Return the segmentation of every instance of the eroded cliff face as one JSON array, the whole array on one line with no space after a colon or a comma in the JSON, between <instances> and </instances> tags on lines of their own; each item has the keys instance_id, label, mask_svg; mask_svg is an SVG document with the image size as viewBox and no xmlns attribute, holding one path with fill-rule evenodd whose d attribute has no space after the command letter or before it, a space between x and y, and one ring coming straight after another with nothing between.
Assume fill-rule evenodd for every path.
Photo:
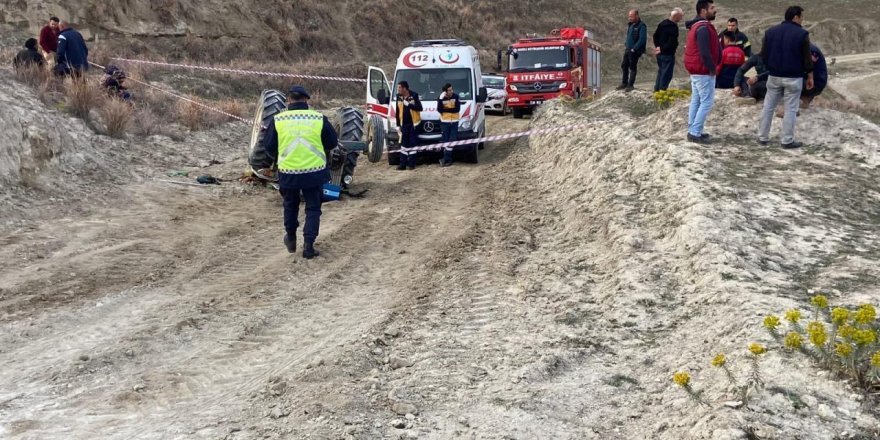
<instances>
[{"instance_id":1,"label":"eroded cliff face","mask_svg":"<svg viewBox=\"0 0 880 440\"><path fill-rule=\"evenodd\" d=\"M527 33L543 34L554 28L569 26L587 26L606 51L604 70L609 74L617 70L626 10L618 3L599 0L580 1L552 0L514 2L500 1L469 2L460 0L333 0L260 1L246 0L105 0L4 0L0 9L0 30L35 34L51 15L68 19L90 40L96 38L115 53L140 54L206 61L234 59L299 62L353 62L372 63L393 61L400 49L414 39L460 37L482 50L486 67L494 64L496 51ZM825 53L835 55L880 50L880 34L870 31L880 26L880 15L868 0L830 6L818 0L803 0L802 4L807 8L806 26ZM782 20L782 11L777 4L737 4L721 8L717 25L722 28L728 15L739 17L742 28L759 48L763 31ZM651 31L677 2L660 1L643 8L642 16Z\"/></svg>"}]
</instances>

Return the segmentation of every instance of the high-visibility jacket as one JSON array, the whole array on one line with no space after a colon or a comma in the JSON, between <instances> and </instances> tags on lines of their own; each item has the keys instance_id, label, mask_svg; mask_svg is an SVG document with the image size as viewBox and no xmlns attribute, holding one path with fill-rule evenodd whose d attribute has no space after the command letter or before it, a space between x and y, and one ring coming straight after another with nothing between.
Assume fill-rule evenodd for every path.
<instances>
[{"instance_id":1,"label":"high-visibility jacket","mask_svg":"<svg viewBox=\"0 0 880 440\"><path fill-rule=\"evenodd\" d=\"M278 152L277 161L279 173L292 174L304 174L323 170L326 166L327 160L322 143L321 136L324 118L321 113L311 110L289 110L278 114L274 118L275 127L278 135Z\"/></svg>"},{"instance_id":2,"label":"high-visibility jacket","mask_svg":"<svg viewBox=\"0 0 880 440\"><path fill-rule=\"evenodd\" d=\"M446 99L438 99L438 111L440 114L442 122L456 122L459 120L460 106L460 99L458 94L454 93Z\"/></svg>"}]
</instances>

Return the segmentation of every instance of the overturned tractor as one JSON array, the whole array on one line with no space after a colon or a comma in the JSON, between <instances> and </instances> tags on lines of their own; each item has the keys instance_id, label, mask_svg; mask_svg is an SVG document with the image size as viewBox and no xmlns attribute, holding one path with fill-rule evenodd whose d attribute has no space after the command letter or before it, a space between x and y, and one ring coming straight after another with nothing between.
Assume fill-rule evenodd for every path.
<instances>
[{"instance_id":1,"label":"overturned tractor","mask_svg":"<svg viewBox=\"0 0 880 440\"><path fill-rule=\"evenodd\" d=\"M366 149L366 143L362 142L364 131L364 116L358 109L351 107L343 107L337 110L335 117L331 119L339 141L327 159L332 181L325 185L325 199L336 200L340 192L346 191L353 181L354 172L360 153ZM254 176L261 180L269 182L277 182L276 164L266 152L263 146L263 139L269 126L274 123L274 117L287 109L286 98L282 92L275 90L264 90L257 104L249 150L248 162ZM373 158L369 157L370 162L377 162Z\"/></svg>"}]
</instances>

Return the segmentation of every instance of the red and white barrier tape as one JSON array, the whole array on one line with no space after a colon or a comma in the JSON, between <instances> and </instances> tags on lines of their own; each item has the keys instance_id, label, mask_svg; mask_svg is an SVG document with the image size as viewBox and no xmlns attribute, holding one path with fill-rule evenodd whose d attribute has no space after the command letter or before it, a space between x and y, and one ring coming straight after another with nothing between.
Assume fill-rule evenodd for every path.
<instances>
[{"instance_id":1,"label":"red and white barrier tape","mask_svg":"<svg viewBox=\"0 0 880 440\"><path fill-rule=\"evenodd\" d=\"M237 121L248 125L252 125L252 121L250 121L241 117L207 105L173 92L133 78L128 77L127 80L146 86L184 101L188 102L205 109L224 115ZM96 63L90 62L88 63L99 68L104 69L104 67Z\"/></svg>"},{"instance_id":2,"label":"red and white barrier tape","mask_svg":"<svg viewBox=\"0 0 880 440\"><path fill-rule=\"evenodd\" d=\"M245 75L256 75L293 78L316 80L336 81L364 83L368 81L363 78L352 78L328 76L310 75L285 73L236 69L205 66L162 62L114 57L110 59L126 62L177 68L182 68L240 74Z\"/></svg>"},{"instance_id":3,"label":"red and white barrier tape","mask_svg":"<svg viewBox=\"0 0 880 440\"><path fill-rule=\"evenodd\" d=\"M404 154L410 154L422 151L440 150L457 146L504 140L535 135L586 128L588 124L575 124L571 125L540 129L536 129L499 135L485 136L479 138L432 144L420 146L398 150ZM196 66L119 58L111 58L116 60L139 63L227 72L245 74L261 74L275 76L344 81L367 82L363 79L287 74L268 72L259 72L236 69L228 69L203 66ZM219 113L250 126L254 122L199 102L176 93L133 78L126 78L132 81L211 111ZM93 65L104 70L104 66L89 61Z\"/></svg>"},{"instance_id":4,"label":"red and white barrier tape","mask_svg":"<svg viewBox=\"0 0 880 440\"><path fill-rule=\"evenodd\" d=\"M457 146L504 140L535 135L539 135L553 132L573 130L587 127L587 124L574 124L563 126L540 129L536 129L499 135L486 136L474 139L461 140L420 146L408 148L406 150L408 154L421 151L440 150Z\"/></svg>"}]
</instances>

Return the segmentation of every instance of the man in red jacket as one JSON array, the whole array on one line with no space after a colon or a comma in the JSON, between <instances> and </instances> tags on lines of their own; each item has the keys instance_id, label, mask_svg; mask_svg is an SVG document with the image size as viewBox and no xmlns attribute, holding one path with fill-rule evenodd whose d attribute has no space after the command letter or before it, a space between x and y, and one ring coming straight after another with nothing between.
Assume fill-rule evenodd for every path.
<instances>
[{"instance_id":1,"label":"man in red jacket","mask_svg":"<svg viewBox=\"0 0 880 440\"><path fill-rule=\"evenodd\" d=\"M717 12L712 0L699 0L696 4L697 18L685 23L688 29L687 42L685 49L684 62L686 70L690 73L692 94L688 117L688 129L687 140L695 143L706 144L710 143L709 135L703 132L706 119L714 104L715 79L716 69L721 59L721 51L717 32L712 24Z\"/></svg>"},{"instance_id":2,"label":"man in red jacket","mask_svg":"<svg viewBox=\"0 0 880 440\"><path fill-rule=\"evenodd\" d=\"M745 52L738 46L734 44L734 34L729 31L722 32L723 49L721 57L721 61L718 66L717 75L716 88L721 89L733 89L735 85L734 82L738 69L746 60Z\"/></svg>"},{"instance_id":3,"label":"man in red jacket","mask_svg":"<svg viewBox=\"0 0 880 440\"><path fill-rule=\"evenodd\" d=\"M39 44L43 52L45 58L50 61L54 60L54 56L57 51L58 43L58 38L60 31L59 27L60 19L54 16L50 18L48 23L41 29L39 37Z\"/></svg>"}]
</instances>

